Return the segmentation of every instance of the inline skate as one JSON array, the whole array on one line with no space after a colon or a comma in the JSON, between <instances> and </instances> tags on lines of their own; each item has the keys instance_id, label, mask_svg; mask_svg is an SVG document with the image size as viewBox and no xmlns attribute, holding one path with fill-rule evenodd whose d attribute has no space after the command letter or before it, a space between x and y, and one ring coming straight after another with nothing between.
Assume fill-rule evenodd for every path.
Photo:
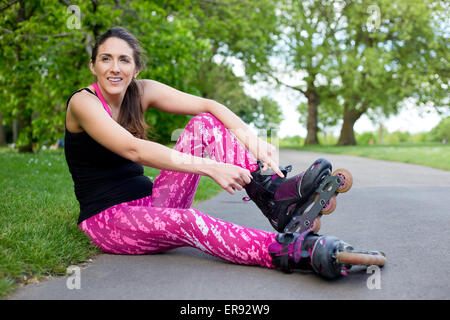
<instances>
[{"instance_id":1,"label":"inline skate","mask_svg":"<svg viewBox=\"0 0 450 320\"><path fill-rule=\"evenodd\" d=\"M253 180L244 187L248 194L248 198L243 200L253 200L258 207L268 219L271 225L279 232L303 232L309 229L313 228L315 220L323 215L332 213L336 207L336 197L338 193L346 192L351 188L353 181L352 176L349 171L342 169L338 169L332 173L332 164L325 159L320 158L315 161L307 170L287 179L287 174L292 170L292 166L280 167L285 177L283 179L272 171L263 172L259 161L259 170L252 172Z\"/></svg>"},{"instance_id":2,"label":"inline skate","mask_svg":"<svg viewBox=\"0 0 450 320\"><path fill-rule=\"evenodd\" d=\"M276 242L269 245L269 253L272 258L272 262L276 269L279 269L287 273L297 270L313 272L326 279L334 279L348 275L348 271L354 266L363 266L366 268L370 265L384 266L386 262L386 258L384 253L379 251L355 251L353 247L347 243L333 236L318 235L311 230L308 230L302 233L280 233L276 238Z\"/></svg>"}]
</instances>

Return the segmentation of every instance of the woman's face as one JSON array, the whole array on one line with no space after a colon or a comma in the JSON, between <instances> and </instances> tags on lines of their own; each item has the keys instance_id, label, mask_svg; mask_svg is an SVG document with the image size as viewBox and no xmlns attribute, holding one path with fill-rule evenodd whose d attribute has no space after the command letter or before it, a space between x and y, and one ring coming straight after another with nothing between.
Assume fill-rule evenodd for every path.
<instances>
[{"instance_id":1,"label":"woman's face","mask_svg":"<svg viewBox=\"0 0 450 320\"><path fill-rule=\"evenodd\" d=\"M113 95L125 93L128 86L137 75L139 71L136 68L135 62L133 58L133 49L129 46L127 42L119 38L112 37L107 39L104 43L99 46L96 58L95 64L90 61L91 72L97 77L97 81L102 88L109 94Z\"/></svg>"}]
</instances>

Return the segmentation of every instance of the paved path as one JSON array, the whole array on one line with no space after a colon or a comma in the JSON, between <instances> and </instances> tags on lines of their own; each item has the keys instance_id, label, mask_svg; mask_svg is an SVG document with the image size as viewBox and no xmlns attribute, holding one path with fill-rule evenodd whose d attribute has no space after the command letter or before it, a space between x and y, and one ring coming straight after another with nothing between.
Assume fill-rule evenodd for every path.
<instances>
[{"instance_id":1,"label":"paved path","mask_svg":"<svg viewBox=\"0 0 450 320\"><path fill-rule=\"evenodd\" d=\"M325 157L333 163L333 168L346 168L353 173L354 183L351 191L338 197L338 205L336 211L322 219L321 234L333 234L360 249L376 249L386 252L388 262L381 272L381 288L368 290L367 281L371 275L363 271L351 273L346 277L330 282L311 274L287 274L277 271L260 268L230 264L191 248L180 248L163 254L143 256L120 256L101 254L91 263L81 269L81 289L69 290L66 285L67 278L63 277L20 288L10 299L193 299L198 300L259 299L447 299L450 295L450 278L447 273L450 262L449 240L450 212L449 198L450 190L450 172L420 166L337 155L326 155L286 150L282 150L280 158L283 165L293 164L293 172L306 169L317 157ZM233 196L223 192L217 196L195 207L201 211L223 219L249 227L271 230L270 226L253 202L242 203L243 192Z\"/></svg>"}]
</instances>

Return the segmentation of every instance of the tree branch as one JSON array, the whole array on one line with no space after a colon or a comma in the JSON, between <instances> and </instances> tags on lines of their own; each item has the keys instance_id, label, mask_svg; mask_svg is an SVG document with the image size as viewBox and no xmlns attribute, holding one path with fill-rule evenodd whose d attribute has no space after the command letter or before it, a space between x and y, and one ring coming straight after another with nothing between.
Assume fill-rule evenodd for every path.
<instances>
[{"instance_id":1,"label":"tree branch","mask_svg":"<svg viewBox=\"0 0 450 320\"><path fill-rule=\"evenodd\" d=\"M71 1L64 0L60 0L58 1L66 6L70 6L73 5L69 2Z\"/></svg>"},{"instance_id":2,"label":"tree branch","mask_svg":"<svg viewBox=\"0 0 450 320\"><path fill-rule=\"evenodd\" d=\"M15 33L14 32L10 30L3 28L1 30L6 33L11 34Z\"/></svg>"},{"instance_id":3,"label":"tree branch","mask_svg":"<svg viewBox=\"0 0 450 320\"><path fill-rule=\"evenodd\" d=\"M300 87L299 86L295 86L289 85L280 80L279 78L273 75L268 75L272 78L278 83L276 84L282 85L295 90L300 92L306 96L306 91Z\"/></svg>"},{"instance_id":4,"label":"tree branch","mask_svg":"<svg viewBox=\"0 0 450 320\"><path fill-rule=\"evenodd\" d=\"M4 28L2 28L1 31L8 34L12 34L21 38L37 38L42 39L57 38L62 37L71 36L74 34L72 33L62 33L50 35L46 35L26 34L16 34L12 31L8 29Z\"/></svg>"},{"instance_id":5,"label":"tree branch","mask_svg":"<svg viewBox=\"0 0 450 320\"><path fill-rule=\"evenodd\" d=\"M12 1L1 8L0 7L0 11L1 11L5 10L19 1L20 0L14 0Z\"/></svg>"},{"instance_id":6,"label":"tree branch","mask_svg":"<svg viewBox=\"0 0 450 320\"><path fill-rule=\"evenodd\" d=\"M231 2L226 2L228 3L212 0L203 0L201 1L204 5L205 4L225 6L231 6L238 3L242 3L246 1L240 0L239 0Z\"/></svg>"}]
</instances>

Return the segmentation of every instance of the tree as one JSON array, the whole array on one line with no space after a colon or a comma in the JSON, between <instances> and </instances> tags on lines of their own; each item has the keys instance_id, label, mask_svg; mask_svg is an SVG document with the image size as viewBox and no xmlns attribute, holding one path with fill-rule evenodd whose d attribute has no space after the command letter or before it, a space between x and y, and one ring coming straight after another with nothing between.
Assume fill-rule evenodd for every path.
<instances>
[{"instance_id":1,"label":"tree","mask_svg":"<svg viewBox=\"0 0 450 320\"><path fill-rule=\"evenodd\" d=\"M136 2L132 8L136 13L131 20L127 21L127 25L138 34L147 52L152 54L149 58L149 64L162 67L141 74L166 83L184 91L222 102L249 124L257 120L261 126L274 126L282 120L278 117L268 121L267 115L280 113L279 106L275 103L268 104L266 100L259 101L246 95L243 89L243 79L234 75L226 61L226 57L237 57L244 63L247 79L251 79L263 65L267 65L267 57L274 43L270 36L276 31L276 20L270 19L275 13L275 7L269 0L256 2L248 0L240 1L229 0L215 1L201 1L162 1L153 3L143 2ZM147 118L157 133L170 133L185 126L186 116L172 115L154 109L147 113ZM170 135L155 137L162 142L169 142ZM140 19L149 22L143 25ZM139 12L139 20L135 17Z\"/></svg>"},{"instance_id":2,"label":"tree","mask_svg":"<svg viewBox=\"0 0 450 320\"><path fill-rule=\"evenodd\" d=\"M421 103L433 102L440 107L447 95L442 85L448 84L449 71L441 66L448 64L448 44L442 34L442 26L436 25L434 15L444 9L431 1L416 0L407 2L402 1L380 0L378 1L348 2L342 10L346 19L345 36L340 43L351 49L341 51L337 54L339 78L343 84L338 96L342 98L338 108L342 113L343 122L338 145L356 144L353 127L362 114L378 112L386 116L397 113L406 97L414 97ZM368 8L372 8L377 16L372 26L367 19Z\"/></svg>"},{"instance_id":3,"label":"tree","mask_svg":"<svg viewBox=\"0 0 450 320\"><path fill-rule=\"evenodd\" d=\"M448 87L448 69L442 66L448 65L448 43L445 39L441 26L437 23L445 9L443 2L414 0L406 2L398 0L358 1L335 1L319 0L299 1L287 0L282 2L282 12L285 35L280 48L286 61L287 71L295 71L301 75L297 85L289 85L275 77L278 83L285 85L302 93L308 99L307 128L308 132L305 144L316 144L319 117L343 121L338 145L356 144L353 128L356 121L364 114L374 115L378 112L387 115L397 112L403 100L408 97L414 97L422 103L433 101L436 105L445 104L446 91Z\"/></svg>"},{"instance_id":4,"label":"tree","mask_svg":"<svg viewBox=\"0 0 450 320\"><path fill-rule=\"evenodd\" d=\"M200 90L201 96L217 101L227 106L245 122L254 124L257 129L266 130L268 135L274 134L282 120L282 115L280 107L275 101L267 97L263 97L259 100L251 97L246 94L243 86L244 78L236 76L228 65L219 62L215 63L210 61L207 61L201 64L200 72L201 76L193 78L193 85Z\"/></svg>"},{"instance_id":5,"label":"tree","mask_svg":"<svg viewBox=\"0 0 450 320\"><path fill-rule=\"evenodd\" d=\"M332 52L336 49L333 43L328 41L337 31L334 1L305 1L287 0L280 2L280 17L284 32L280 38L280 42L278 54L284 61L272 76L277 83L294 89L306 97L308 103L299 105L299 110L307 110L306 124L307 134L305 145L318 144L319 105L326 99L336 97L335 86L330 80L336 76L329 67L333 63ZM297 85L290 85L280 79L277 73L298 73Z\"/></svg>"},{"instance_id":6,"label":"tree","mask_svg":"<svg viewBox=\"0 0 450 320\"><path fill-rule=\"evenodd\" d=\"M270 67L269 62L269 57L276 43L276 36L279 32L276 11L276 2L269 0L256 1L248 0L237 1L233 0L211 1L202 0L196 1L189 8L189 12L198 20L198 28L194 30L195 35L208 41L211 47L211 54L200 61L201 67L200 72L194 81L202 96L216 100L226 105L246 122L251 123L257 128L273 133L282 120L280 107L274 100L264 97L258 100L250 97L245 93L243 86L244 81L254 82L264 75L262 71ZM230 57L241 62L244 70L244 74L241 78L232 72L232 65L228 62Z\"/></svg>"},{"instance_id":7,"label":"tree","mask_svg":"<svg viewBox=\"0 0 450 320\"><path fill-rule=\"evenodd\" d=\"M270 68L269 61L270 56L276 43L276 37L280 34L278 14L276 14L277 8L277 1L269 0L260 0L256 1L250 0L222 0L218 1L202 0L192 1L192 4L189 8L189 14L194 15L199 23L199 27L195 32L196 36L206 39L211 45L213 56L218 55L225 57L233 57L240 60L244 64L246 78L250 81L256 81L258 76L265 76L264 70Z\"/></svg>"},{"instance_id":8,"label":"tree","mask_svg":"<svg viewBox=\"0 0 450 320\"><path fill-rule=\"evenodd\" d=\"M0 107L0 112L10 124L17 117L18 126L17 130L19 134L16 142L21 152L32 152L32 143L41 144L45 142L54 142L58 137L63 135L64 121L64 107L65 101L74 89L92 79L88 67L88 60L85 55L92 43L86 40L94 38L83 29L89 26L90 10L97 11L96 2L80 4L83 20L83 28L77 29L69 29L67 20L70 16L65 1L58 2L46 0L39 1L12 1L6 6L2 7L3 12L0 21L1 30L0 45L0 57L3 62L0 67L0 73L5 76L0 77L2 89L1 93L4 102ZM108 12L108 18L117 18L117 13ZM95 32L99 26L95 20L92 27ZM105 11L102 16L106 20Z\"/></svg>"},{"instance_id":9,"label":"tree","mask_svg":"<svg viewBox=\"0 0 450 320\"><path fill-rule=\"evenodd\" d=\"M30 91L32 84L31 78L27 73L27 71L22 64L33 59L34 53L28 49L32 39L14 34L21 31L26 21L31 19L38 6L37 4L23 1L14 1L10 3L3 4L1 8L2 14L0 19L2 27L3 36L0 40L0 58L2 62L0 71L2 76L0 78L2 88L1 93L3 108L0 112L7 121L9 116L17 118L19 129L28 127L31 122L32 110L27 107L27 100L17 98L26 96L26 93ZM21 151L31 150L31 134L30 130L24 130L21 141ZM6 85L7 81L14 84L16 90L13 92L8 91ZM14 15L8 14L14 6L18 8ZM9 110L5 110L5 106L9 106Z\"/></svg>"}]
</instances>

